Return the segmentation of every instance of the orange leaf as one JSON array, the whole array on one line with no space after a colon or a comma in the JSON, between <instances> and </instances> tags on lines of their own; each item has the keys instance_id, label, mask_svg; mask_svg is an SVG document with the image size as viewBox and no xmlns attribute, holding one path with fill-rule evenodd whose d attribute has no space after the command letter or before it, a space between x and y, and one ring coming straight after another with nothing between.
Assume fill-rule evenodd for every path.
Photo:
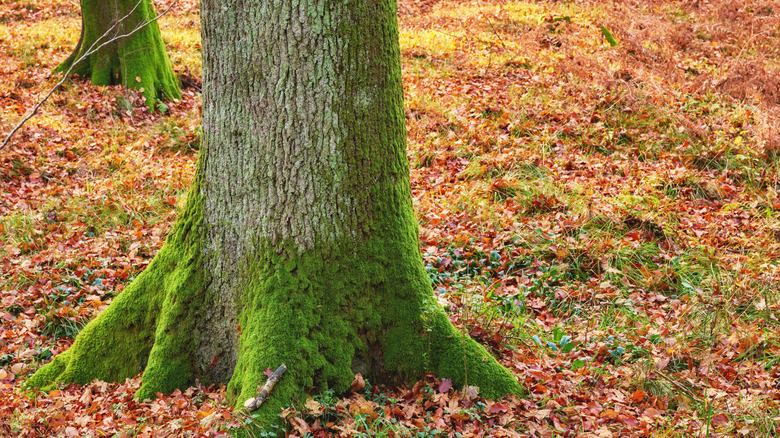
<instances>
[{"instance_id":1,"label":"orange leaf","mask_svg":"<svg viewBox=\"0 0 780 438\"><path fill-rule=\"evenodd\" d=\"M607 418L611 420L613 420L617 418L619 414L615 410L611 409L605 409L600 415L601 418Z\"/></svg>"},{"instance_id":2,"label":"orange leaf","mask_svg":"<svg viewBox=\"0 0 780 438\"><path fill-rule=\"evenodd\" d=\"M451 415L452 419L461 421L465 421L470 419L470 416L464 411L460 411L456 413Z\"/></svg>"},{"instance_id":3,"label":"orange leaf","mask_svg":"<svg viewBox=\"0 0 780 438\"><path fill-rule=\"evenodd\" d=\"M644 400L646 393L640 389L639 389L632 394L631 399L633 403L637 404Z\"/></svg>"},{"instance_id":4,"label":"orange leaf","mask_svg":"<svg viewBox=\"0 0 780 438\"><path fill-rule=\"evenodd\" d=\"M370 417L372 420L378 418L378 414L370 403L360 396L350 408L350 412L354 415L357 414L361 414Z\"/></svg>"}]
</instances>

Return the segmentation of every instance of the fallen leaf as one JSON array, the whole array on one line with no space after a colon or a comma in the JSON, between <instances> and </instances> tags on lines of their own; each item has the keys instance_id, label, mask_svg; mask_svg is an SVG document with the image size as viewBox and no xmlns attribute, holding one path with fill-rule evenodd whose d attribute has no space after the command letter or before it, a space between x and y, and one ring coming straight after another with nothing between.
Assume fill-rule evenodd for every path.
<instances>
[{"instance_id":1,"label":"fallen leaf","mask_svg":"<svg viewBox=\"0 0 780 438\"><path fill-rule=\"evenodd\" d=\"M489 409L489 413L493 414L504 413L509 411L509 407L505 404L501 403L494 403Z\"/></svg>"},{"instance_id":2,"label":"fallen leaf","mask_svg":"<svg viewBox=\"0 0 780 438\"><path fill-rule=\"evenodd\" d=\"M644 400L644 399L647 394L643 390L639 389L633 393L631 397L631 401L636 404L637 404Z\"/></svg>"},{"instance_id":3,"label":"fallen leaf","mask_svg":"<svg viewBox=\"0 0 780 438\"><path fill-rule=\"evenodd\" d=\"M479 392L479 387L475 386L465 386L462 391L462 397L461 395L462 400L469 401L473 400L474 399L478 396Z\"/></svg>"},{"instance_id":4,"label":"fallen leaf","mask_svg":"<svg viewBox=\"0 0 780 438\"><path fill-rule=\"evenodd\" d=\"M292 424L296 431L304 435L308 435L311 431L311 429L307 423L302 419L298 417L292 417L287 420Z\"/></svg>"},{"instance_id":5,"label":"fallen leaf","mask_svg":"<svg viewBox=\"0 0 780 438\"><path fill-rule=\"evenodd\" d=\"M615 410L611 409L605 409L600 415L601 418L606 418L612 420L616 419L617 418L619 414Z\"/></svg>"},{"instance_id":6,"label":"fallen leaf","mask_svg":"<svg viewBox=\"0 0 780 438\"><path fill-rule=\"evenodd\" d=\"M91 403L92 399L92 391L90 387L87 387L82 395L79 399L79 403L80 402L85 405L89 405Z\"/></svg>"},{"instance_id":7,"label":"fallen leaf","mask_svg":"<svg viewBox=\"0 0 780 438\"><path fill-rule=\"evenodd\" d=\"M312 415L318 416L322 414L323 410L321 404L312 398L310 398L306 401L305 406L309 411Z\"/></svg>"},{"instance_id":8,"label":"fallen leaf","mask_svg":"<svg viewBox=\"0 0 780 438\"><path fill-rule=\"evenodd\" d=\"M353 415L360 414L370 417L372 420L378 418L378 414L372 405L361 396L360 395L356 401L350 406L350 411Z\"/></svg>"},{"instance_id":9,"label":"fallen leaf","mask_svg":"<svg viewBox=\"0 0 780 438\"><path fill-rule=\"evenodd\" d=\"M729 423L729 419L727 415L721 413L713 416L711 420L711 424L715 427L720 427L725 425Z\"/></svg>"},{"instance_id":10,"label":"fallen leaf","mask_svg":"<svg viewBox=\"0 0 780 438\"><path fill-rule=\"evenodd\" d=\"M365 386L365 382L363 378L361 373L357 373L353 381L350 386L350 391L352 392L356 392L362 390Z\"/></svg>"},{"instance_id":11,"label":"fallen leaf","mask_svg":"<svg viewBox=\"0 0 780 438\"><path fill-rule=\"evenodd\" d=\"M663 414L663 412L657 409L653 408L647 408L642 414L642 416L646 417L647 419L652 421L654 419L662 414Z\"/></svg>"},{"instance_id":12,"label":"fallen leaf","mask_svg":"<svg viewBox=\"0 0 780 438\"><path fill-rule=\"evenodd\" d=\"M438 387L438 392L441 393L447 393L452 386L452 381L449 379L442 379L442 380Z\"/></svg>"},{"instance_id":13,"label":"fallen leaf","mask_svg":"<svg viewBox=\"0 0 780 438\"><path fill-rule=\"evenodd\" d=\"M451 418L455 420L462 421L466 421L470 419L470 417L466 411L462 410L456 413L451 415Z\"/></svg>"}]
</instances>

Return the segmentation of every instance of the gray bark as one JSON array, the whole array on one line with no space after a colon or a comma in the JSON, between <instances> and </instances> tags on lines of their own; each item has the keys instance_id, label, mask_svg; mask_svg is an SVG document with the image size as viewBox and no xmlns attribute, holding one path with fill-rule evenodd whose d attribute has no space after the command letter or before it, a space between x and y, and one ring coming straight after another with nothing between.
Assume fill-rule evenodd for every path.
<instances>
[{"instance_id":1,"label":"gray bark","mask_svg":"<svg viewBox=\"0 0 780 438\"><path fill-rule=\"evenodd\" d=\"M199 350L200 369L216 381L225 381L232 373L238 345L237 319L247 271L260 243L270 242L279 252L288 247L300 252L350 239L358 241L365 237L372 206L370 190L386 178L397 179L397 173L409 172L406 160L397 33L387 29L387 19L394 20L395 5L388 2L296 0L250 3L202 1L204 90L203 126L205 137L203 172L204 223L207 243L203 249L208 272L212 273L208 294L215 303L199 326L203 341ZM373 168L384 160L389 162L384 171ZM219 365L209 367L216 355L222 358Z\"/></svg>"}]
</instances>

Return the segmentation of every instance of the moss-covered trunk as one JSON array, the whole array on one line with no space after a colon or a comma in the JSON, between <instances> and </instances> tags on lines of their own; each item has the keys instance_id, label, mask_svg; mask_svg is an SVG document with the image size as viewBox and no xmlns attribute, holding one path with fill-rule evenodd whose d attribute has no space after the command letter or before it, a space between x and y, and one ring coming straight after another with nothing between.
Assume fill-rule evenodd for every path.
<instances>
[{"instance_id":1,"label":"moss-covered trunk","mask_svg":"<svg viewBox=\"0 0 780 438\"><path fill-rule=\"evenodd\" d=\"M165 247L143 274L99 318L86 327L69 350L30 379L35 386L57 381L127 378L146 364L140 398L186 385L196 377L206 382L225 381L237 405L253 395L265 369L287 364L288 370L261 411L273 417L284 403L302 399L304 393L327 389L346 390L358 371L375 383L413 382L428 370L457 384L477 385L488 398L522 391L515 378L480 346L455 329L435 300L422 263L411 200L395 3L390 0L288 0L276 2L201 2L204 39L203 147L191 197ZM138 359L128 362L134 351Z\"/></svg>"},{"instance_id":2,"label":"moss-covered trunk","mask_svg":"<svg viewBox=\"0 0 780 438\"><path fill-rule=\"evenodd\" d=\"M71 55L58 67L56 71L66 71L78 60L84 58L74 66L72 72L81 76L90 78L94 85L120 85L141 90L147 101L148 108L153 108L155 102L160 99L181 98L178 81L173 71L163 43L157 21L151 21L156 15L151 0L81 0L82 26L80 39ZM90 55L86 54L107 42L121 35L130 33L137 29L133 35L111 42Z\"/></svg>"}]
</instances>

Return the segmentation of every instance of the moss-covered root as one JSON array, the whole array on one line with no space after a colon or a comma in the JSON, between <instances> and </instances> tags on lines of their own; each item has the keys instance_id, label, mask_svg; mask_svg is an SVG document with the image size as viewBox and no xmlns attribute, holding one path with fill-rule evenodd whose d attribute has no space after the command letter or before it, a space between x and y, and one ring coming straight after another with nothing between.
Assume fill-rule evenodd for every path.
<instances>
[{"instance_id":1,"label":"moss-covered root","mask_svg":"<svg viewBox=\"0 0 780 438\"><path fill-rule=\"evenodd\" d=\"M159 311L159 306L150 296L147 286L154 267L150 266L149 270L132 283L130 287L117 297L105 311L85 326L67 351L55 357L53 361L39 369L27 382L27 386L48 389L56 383L63 382L88 383L95 378L108 381L118 381L138 374L144 369L154 338L155 319Z\"/></svg>"},{"instance_id":2,"label":"moss-covered root","mask_svg":"<svg viewBox=\"0 0 780 438\"><path fill-rule=\"evenodd\" d=\"M168 393L177 388L185 388L191 384L196 371L195 358L196 333L195 327L203 302L205 283L197 265L197 257L190 257L189 262L179 266L166 276L163 290L165 297L156 326L154 344L149 355L149 360L143 375L142 384L136 395L139 400L153 398L156 392Z\"/></svg>"},{"instance_id":3,"label":"moss-covered root","mask_svg":"<svg viewBox=\"0 0 780 438\"><path fill-rule=\"evenodd\" d=\"M48 388L57 383L87 383L96 378L107 381L120 381L144 371L143 383L136 396L140 399L150 398L157 392L170 392L177 388L184 388L194 380L194 342L197 335L193 329L196 319L203 306L203 291L206 285L201 265L201 243L199 230L202 222L200 190L200 180L196 178L184 209L163 247L146 269L100 315L85 326L69 349L41 368L26 383L28 387Z\"/></svg>"},{"instance_id":4,"label":"moss-covered root","mask_svg":"<svg viewBox=\"0 0 780 438\"><path fill-rule=\"evenodd\" d=\"M137 1L112 0L108 2L104 0L82 0L82 34L75 50L55 71L66 71L73 66L72 73L89 78L94 85L120 85L139 90L146 99L147 107L152 110L158 100L180 98L181 94L178 80L172 68L156 21L151 22L132 35L107 45L94 53L87 55L88 50L99 46L117 32L110 32L108 37L101 38L114 22L115 18L105 12L115 8L104 3L117 3L117 16L123 16L136 6ZM121 33L128 33L138 26L149 21L156 16L150 0L143 0L132 15L121 26Z\"/></svg>"},{"instance_id":5,"label":"moss-covered root","mask_svg":"<svg viewBox=\"0 0 780 438\"><path fill-rule=\"evenodd\" d=\"M241 353L232 379L228 387L228 394L239 409L248 398L256 396L257 387L265 381L264 369L277 367L284 362L289 369L281 379L264 405L254 413L257 425L266 425L279 421L279 414L284 406L303 402L306 397L306 392L324 371L316 361L317 353L308 350L316 347L317 341L308 338L305 330L295 334L295 325L288 324L290 320L301 318L301 314L294 306L278 307L271 305L261 312L263 317L246 321L248 325L242 337ZM497 399L508 394L524 396L526 392L513 375L496 361L481 345L461 333L451 324L440 306L429 322L431 328L422 339L418 332L409 336L416 338L410 343L397 343L404 346L414 345L414 351L407 351L404 369L387 371L402 373L410 371L406 366L412 365L417 373L410 377L411 381L421 376L425 369L420 366L427 362L428 369L438 377L451 379L457 388L466 384L479 387L479 394L487 398ZM348 371L343 374L348 381L331 381L329 387L337 391L346 390L353 376ZM274 330L279 330L277 336L273 336Z\"/></svg>"},{"instance_id":6,"label":"moss-covered root","mask_svg":"<svg viewBox=\"0 0 780 438\"><path fill-rule=\"evenodd\" d=\"M287 371L275 386L270 398L254 413L258 425L271 424L279 420L279 414L284 406L302 401L306 390L313 388L315 369L321 371L325 364L320 353L320 345L311 338L310 328L319 320L315 315L316 305L313 301L300 296L309 294L291 294L287 288L277 286L272 277L265 281L259 281L251 286L247 302L248 306L241 315L242 332L237 363L228 386L228 395L237 407L241 407L247 399L256 396L257 387L265 381L264 368L276 368L284 362L287 366Z\"/></svg>"},{"instance_id":7,"label":"moss-covered root","mask_svg":"<svg viewBox=\"0 0 780 438\"><path fill-rule=\"evenodd\" d=\"M443 310L438 310L430 320L431 327L428 333L430 344L429 367L438 378L450 378L456 387L460 387L466 384L479 387L479 394L487 398L496 399L508 394L525 395L525 390L508 370L498 363L496 359L489 354L483 346L459 331L452 325Z\"/></svg>"},{"instance_id":8,"label":"moss-covered root","mask_svg":"<svg viewBox=\"0 0 780 438\"><path fill-rule=\"evenodd\" d=\"M96 378L107 381L120 381L144 371L143 384L137 395L141 399L152 397L155 392L169 392L176 388L186 387L192 380L192 335L193 315L200 309L199 292L204 285L197 267L197 258L190 252L175 251L177 246L169 243L139 277L122 293L117 296L108 308L81 331L70 348L37 371L27 382L27 386L47 389L58 383L87 383Z\"/></svg>"}]
</instances>

